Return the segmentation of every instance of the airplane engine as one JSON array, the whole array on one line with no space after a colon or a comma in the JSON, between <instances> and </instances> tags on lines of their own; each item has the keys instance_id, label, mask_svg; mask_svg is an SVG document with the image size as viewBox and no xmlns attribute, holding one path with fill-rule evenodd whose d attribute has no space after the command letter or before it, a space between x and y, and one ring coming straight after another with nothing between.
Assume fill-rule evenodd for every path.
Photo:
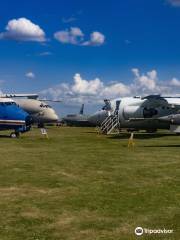
<instances>
[{"instance_id":1,"label":"airplane engine","mask_svg":"<svg viewBox=\"0 0 180 240\"><path fill-rule=\"evenodd\" d=\"M131 118L144 118L143 112L143 108L141 108L138 106L126 106L125 108L124 106L123 115L125 119L125 120L129 120Z\"/></svg>"}]
</instances>

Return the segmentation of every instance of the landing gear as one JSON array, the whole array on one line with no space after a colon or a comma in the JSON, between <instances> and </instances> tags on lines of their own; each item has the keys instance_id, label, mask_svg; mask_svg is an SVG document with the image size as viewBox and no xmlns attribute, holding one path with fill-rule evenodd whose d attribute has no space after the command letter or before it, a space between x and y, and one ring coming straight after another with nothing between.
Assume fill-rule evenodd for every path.
<instances>
[{"instance_id":1,"label":"landing gear","mask_svg":"<svg viewBox=\"0 0 180 240\"><path fill-rule=\"evenodd\" d=\"M38 123L38 128L44 128L44 123Z\"/></svg>"},{"instance_id":2,"label":"landing gear","mask_svg":"<svg viewBox=\"0 0 180 240\"><path fill-rule=\"evenodd\" d=\"M12 132L10 135L11 138L19 138L20 137L20 133L18 132Z\"/></svg>"}]
</instances>

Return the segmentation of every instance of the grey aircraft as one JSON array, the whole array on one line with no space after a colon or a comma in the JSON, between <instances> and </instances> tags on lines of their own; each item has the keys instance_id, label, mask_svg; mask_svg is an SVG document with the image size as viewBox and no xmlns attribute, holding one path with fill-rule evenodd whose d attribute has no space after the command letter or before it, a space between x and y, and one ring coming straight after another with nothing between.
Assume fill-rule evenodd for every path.
<instances>
[{"instance_id":1,"label":"grey aircraft","mask_svg":"<svg viewBox=\"0 0 180 240\"><path fill-rule=\"evenodd\" d=\"M97 126L101 126L105 133L109 133L112 128L118 126L119 130L124 128L130 130L145 130L149 132L154 132L158 129L168 129L173 132L180 133L180 97L163 97L160 95L148 95L150 96L142 97L138 96L132 97L126 97L117 99L110 101L106 100L104 108L94 114L90 116L88 120ZM109 128L106 126L109 125Z\"/></svg>"},{"instance_id":2,"label":"grey aircraft","mask_svg":"<svg viewBox=\"0 0 180 240\"><path fill-rule=\"evenodd\" d=\"M84 112L84 104L82 104L79 114L69 114L63 118L62 118L61 122L66 124L68 126L78 126L82 127L89 126L95 126L94 124L88 121L89 115L85 115Z\"/></svg>"}]
</instances>

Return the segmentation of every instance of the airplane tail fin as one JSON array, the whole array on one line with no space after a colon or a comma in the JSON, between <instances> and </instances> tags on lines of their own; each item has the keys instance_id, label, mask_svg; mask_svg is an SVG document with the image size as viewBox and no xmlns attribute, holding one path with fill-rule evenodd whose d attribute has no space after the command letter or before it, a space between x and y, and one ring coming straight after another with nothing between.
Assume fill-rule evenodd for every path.
<instances>
[{"instance_id":1,"label":"airplane tail fin","mask_svg":"<svg viewBox=\"0 0 180 240\"><path fill-rule=\"evenodd\" d=\"M84 104L82 104L79 114L83 115L84 111Z\"/></svg>"}]
</instances>

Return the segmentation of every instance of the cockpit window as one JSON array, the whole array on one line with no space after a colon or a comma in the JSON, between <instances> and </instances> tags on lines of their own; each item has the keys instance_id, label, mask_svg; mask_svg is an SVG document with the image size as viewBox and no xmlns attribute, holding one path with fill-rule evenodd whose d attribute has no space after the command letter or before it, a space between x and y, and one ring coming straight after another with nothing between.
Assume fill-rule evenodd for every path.
<instances>
[{"instance_id":1,"label":"cockpit window","mask_svg":"<svg viewBox=\"0 0 180 240\"><path fill-rule=\"evenodd\" d=\"M14 102L5 102L5 105L9 106L12 105L16 105L16 103Z\"/></svg>"},{"instance_id":2,"label":"cockpit window","mask_svg":"<svg viewBox=\"0 0 180 240\"><path fill-rule=\"evenodd\" d=\"M0 106L7 106L16 105L16 103L14 102L0 102Z\"/></svg>"},{"instance_id":3,"label":"cockpit window","mask_svg":"<svg viewBox=\"0 0 180 240\"><path fill-rule=\"evenodd\" d=\"M52 108L50 105L44 104L41 103L40 106L42 108Z\"/></svg>"}]
</instances>

